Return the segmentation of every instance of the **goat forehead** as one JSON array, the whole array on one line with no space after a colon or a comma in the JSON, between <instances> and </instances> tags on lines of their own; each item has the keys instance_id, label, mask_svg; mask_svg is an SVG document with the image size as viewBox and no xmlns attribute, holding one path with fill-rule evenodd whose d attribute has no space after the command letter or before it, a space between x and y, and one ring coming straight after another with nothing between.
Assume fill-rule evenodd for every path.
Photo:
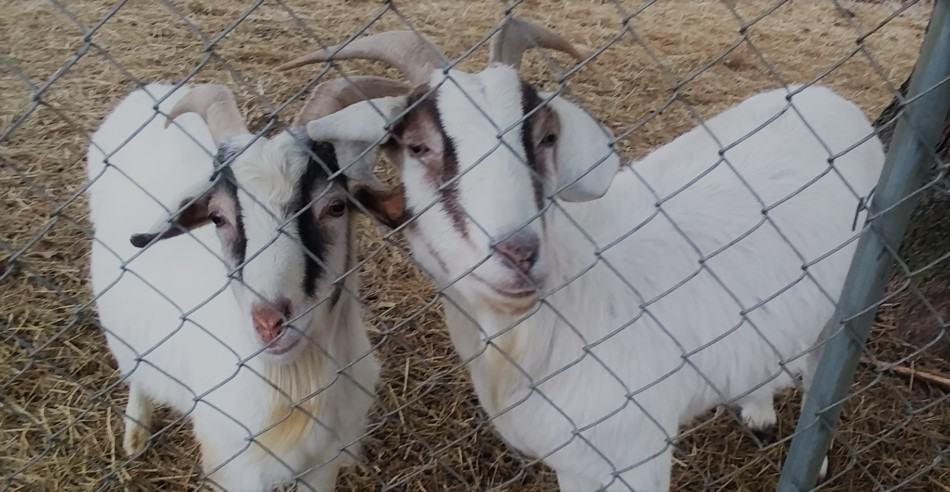
<instances>
[{"instance_id":1,"label":"goat forehead","mask_svg":"<svg viewBox=\"0 0 950 492\"><path fill-rule=\"evenodd\" d=\"M231 164L235 179L246 200L252 203L243 204L247 208L264 207L276 216L281 216L297 198L299 194L299 184L307 168L308 157L302 143L285 131L269 141L262 138L250 144ZM244 148L246 143L237 149Z\"/></svg>"},{"instance_id":2,"label":"goat forehead","mask_svg":"<svg viewBox=\"0 0 950 492\"><path fill-rule=\"evenodd\" d=\"M468 155L468 151L483 154L491 149L497 142L497 136L502 132L505 143L523 157L523 150L518 151L521 147L521 122L524 117L522 102L522 86L516 71L507 66L492 66L477 74L450 71L451 80L444 81L438 93L438 103L439 115L445 131L454 141L462 158L477 159L481 155Z\"/></svg>"}]
</instances>

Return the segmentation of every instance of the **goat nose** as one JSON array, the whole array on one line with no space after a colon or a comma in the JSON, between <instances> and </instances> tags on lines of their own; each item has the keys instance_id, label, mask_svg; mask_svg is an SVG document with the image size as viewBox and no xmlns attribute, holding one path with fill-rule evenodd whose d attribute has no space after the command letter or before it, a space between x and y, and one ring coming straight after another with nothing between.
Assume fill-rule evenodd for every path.
<instances>
[{"instance_id":1,"label":"goat nose","mask_svg":"<svg viewBox=\"0 0 950 492\"><path fill-rule=\"evenodd\" d=\"M502 241L496 245L495 249L504 259L510 266L524 273L528 273L537 261L539 255L540 243L537 235L530 232L519 232Z\"/></svg>"},{"instance_id":2,"label":"goat nose","mask_svg":"<svg viewBox=\"0 0 950 492\"><path fill-rule=\"evenodd\" d=\"M270 303L266 302L256 303L252 305L251 314L255 330L257 331L264 343L270 343L282 333L284 328L284 324L290 317L291 312L289 300L282 298Z\"/></svg>"}]
</instances>

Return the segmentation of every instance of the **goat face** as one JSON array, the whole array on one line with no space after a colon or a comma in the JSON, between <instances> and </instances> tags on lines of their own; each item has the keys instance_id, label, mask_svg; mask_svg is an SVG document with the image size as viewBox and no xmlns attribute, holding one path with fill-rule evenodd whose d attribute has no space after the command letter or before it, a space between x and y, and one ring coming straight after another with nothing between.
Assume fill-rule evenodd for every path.
<instances>
[{"instance_id":1,"label":"goat face","mask_svg":"<svg viewBox=\"0 0 950 492\"><path fill-rule=\"evenodd\" d=\"M346 193L346 179L342 174L329 178L337 169L333 145L326 143L312 143L299 132L286 131L269 140L264 138L254 141L250 135L233 138L220 143L215 162L216 172L210 183L203 183L202 190L183 194L180 211L171 227L165 222L152 232L132 236L133 245L142 247L154 240L173 237L194 228L207 225L215 227L221 243L221 259L227 266L231 286L244 315L254 345L276 360L293 360L315 319L324 319L341 294L342 280L337 281L347 267L350 213Z\"/></svg>"},{"instance_id":2,"label":"goat face","mask_svg":"<svg viewBox=\"0 0 950 492\"><path fill-rule=\"evenodd\" d=\"M311 138L327 139L338 144L386 140L386 126L391 130L383 149L400 170L405 206L401 218L413 216L403 228L415 258L440 285L453 285L472 302L486 303L507 312L520 313L533 306L548 274L550 257L545 240L545 211L554 195L566 200L579 201L599 197L606 191L619 165L609 132L579 107L561 97L536 91L531 85L520 80L514 67L495 63L477 74L435 70L428 83L419 84L409 96L381 98L358 103L329 116L309 123L307 129ZM399 225L395 217L382 217L384 223Z\"/></svg>"},{"instance_id":3,"label":"goat face","mask_svg":"<svg viewBox=\"0 0 950 492\"><path fill-rule=\"evenodd\" d=\"M449 283L456 281L462 292L474 294L479 300L521 309L532 304L546 271L544 250L541 245L544 176L549 175L546 161L554 157L549 137L542 146L534 137L544 130L555 136L558 129L556 118L549 110L538 111L529 118L525 116L537 103L537 94L531 86L522 83L513 69L498 65L475 75L455 72L439 86L427 84L417 87L407 100L408 112L393 126L393 138L386 149L401 171L406 205L419 214L404 232L413 248L415 258L442 282Z\"/></svg>"}]
</instances>

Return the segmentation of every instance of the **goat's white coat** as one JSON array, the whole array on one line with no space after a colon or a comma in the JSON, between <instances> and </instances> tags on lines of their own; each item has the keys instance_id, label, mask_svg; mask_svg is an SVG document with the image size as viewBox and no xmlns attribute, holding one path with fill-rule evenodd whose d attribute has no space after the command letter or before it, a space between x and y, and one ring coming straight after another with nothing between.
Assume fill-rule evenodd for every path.
<instances>
[{"instance_id":1,"label":"goat's white coat","mask_svg":"<svg viewBox=\"0 0 950 492\"><path fill-rule=\"evenodd\" d=\"M803 276L802 264L810 264L852 238L859 198L871 190L885 161L880 143L875 137L833 161L836 169L768 212L769 223L764 221L762 203L773 205L828 170L828 152L791 108L766 127L727 150L724 156L750 188L746 187L725 162L717 164L719 146L704 128L694 129L619 171L605 197L585 203L560 202L547 213L541 248L547 257L547 291L566 285L511 331L493 340L537 383L536 389L505 357L478 356L485 348L482 333L498 333L514 320L484 305L469 302L451 287L445 302L450 333L461 358L467 360L479 399L506 442L531 456L540 457L556 471L563 491L596 489L658 491L669 489L672 447L668 444L682 424L718 404L734 401L770 401L774 392L793 383L778 365L781 359L792 373L807 371L806 355L790 360L810 348L833 313L854 249L854 241L806 269L813 279ZM873 133L861 110L828 89L813 86L794 96L792 103L835 155ZM722 145L731 144L782 111L786 104L784 89L757 95L705 122ZM602 250L603 261L597 262L596 250Z\"/></svg>"},{"instance_id":2,"label":"goat's white coat","mask_svg":"<svg viewBox=\"0 0 950 492\"><path fill-rule=\"evenodd\" d=\"M334 309L316 309L309 332L312 342L327 350L333 361L309 343L293 361L280 366L257 355L239 367L238 362L260 349L249 333L249 322L228 285L227 268L219 258L221 247L213 227L202 227L139 251L129 244L129 235L143 231L178 206L184 190L208 183L214 149L210 134L198 115L185 114L166 130L163 116L153 111L154 100L167 94L173 86L153 84L132 93L115 108L92 138L88 159L89 195L95 238L92 247L92 281L102 327L123 376L131 386L131 412L149 405L143 394L190 416L202 450L204 469L217 484L229 490L263 490L280 481L302 474L305 484L322 491L333 490L337 469L349 459L338 451L346 444L348 452L358 452L358 446L350 444L365 431L366 418L379 370L367 337L358 301L344 291ZM272 425L274 408L287 408L289 401L266 382L269 377L277 384L297 385L292 392L297 398L319 391L316 426L294 443L274 443L278 460L247 439ZM265 159L288 148L289 141L247 150L253 158ZM107 160L128 176L104 166L102 150L113 153L145 122L147 126ZM166 114L188 88L179 89L160 104ZM358 290L356 275L349 275L345 286L351 293ZM160 200L165 209L138 187ZM179 321L185 312L188 322Z\"/></svg>"},{"instance_id":3,"label":"goat's white coat","mask_svg":"<svg viewBox=\"0 0 950 492\"><path fill-rule=\"evenodd\" d=\"M503 137L512 148L498 144L497 132L517 120L511 94L520 85L512 68L490 67L476 76L450 71L452 81L440 84L444 76L437 70L429 86L438 88L438 109L445 133L453 139L458 155L457 202L465 216L466 238L456 231L449 211L437 204L440 184L426 178L426 167L403 151L401 171L407 206L418 214L404 231L415 258L442 291L449 332L459 356L467 363L478 397L502 437L514 447L554 468L562 491L617 490L668 491L674 439L681 425L720 403L738 403L748 423L758 426L773 419L771 396L801 373L807 387L816 358L815 343L833 314L854 250L860 198L869 194L884 164L882 147L861 109L828 89L815 85L793 95L790 109L783 89L755 95L619 171L601 125L567 100L558 97L548 102L561 120L554 175L546 184L546 195L566 185L556 205L547 207L542 225L530 200L532 191L516 138ZM533 270L548 295L523 321L502 309L490 283L502 286L517 275L491 254L490 244L521 228L541 234L540 256ZM350 118L365 124L356 141L376 141L385 130L365 116L369 103L358 103L308 127L313 132ZM598 197L612 174L613 180L605 195Z\"/></svg>"}]
</instances>

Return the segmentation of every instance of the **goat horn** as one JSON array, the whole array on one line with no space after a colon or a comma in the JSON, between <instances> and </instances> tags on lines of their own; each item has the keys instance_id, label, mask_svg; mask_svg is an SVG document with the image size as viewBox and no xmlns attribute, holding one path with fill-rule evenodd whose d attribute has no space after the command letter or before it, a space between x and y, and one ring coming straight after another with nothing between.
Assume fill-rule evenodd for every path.
<instances>
[{"instance_id":1,"label":"goat horn","mask_svg":"<svg viewBox=\"0 0 950 492\"><path fill-rule=\"evenodd\" d=\"M390 31L352 40L350 42L315 51L279 66L277 70L286 70L309 64L335 59L367 59L381 61L398 69L415 85L427 82L434 68L444 66L444 55L429 41L420 34L413 31Z\"/></svg>"},{"instance_id":2,"label":"goat horn","mask_svg":"<svg viewBox=\"0 0 950 492\"><path fill-rule=\"evenodd\" d=\"M346 78L338 78L322 82L316 86L309 97L295 117L292 124L293 127L300 127L311 121L324 117L362 100L380 97L404 95L409 92L408 86L400 82L386 78L370 76L351 76Z\"/></svg>"},{"instance_id":3,"label":"goat horn","mask_svg":"<svg viewBox=\"0 0 950 492\"><path fill-rule=\"evenodd\" d=\"M531 22L512 17L507 19L492 40L490 62L506 64L520 70L523 53L527 50L533 48L545 48L560 51L568 54L578 60L583 57L567 39L555 32Z\"/></svg>"},{"instance_id":4,"label":"goat horn","mask_svg":"<svg viewBox=\"0 0 950 492\"><path fill-rule=\"evenodd\" d=\"M191 88L173 107L169 113L165 125L166 129L174 119L183 114L192 112L200 115L207 125L216 145L220 145L230 137L249 133L232 92L225 86L217 84L203 84Z\"/></svg>"}]
</instances>

